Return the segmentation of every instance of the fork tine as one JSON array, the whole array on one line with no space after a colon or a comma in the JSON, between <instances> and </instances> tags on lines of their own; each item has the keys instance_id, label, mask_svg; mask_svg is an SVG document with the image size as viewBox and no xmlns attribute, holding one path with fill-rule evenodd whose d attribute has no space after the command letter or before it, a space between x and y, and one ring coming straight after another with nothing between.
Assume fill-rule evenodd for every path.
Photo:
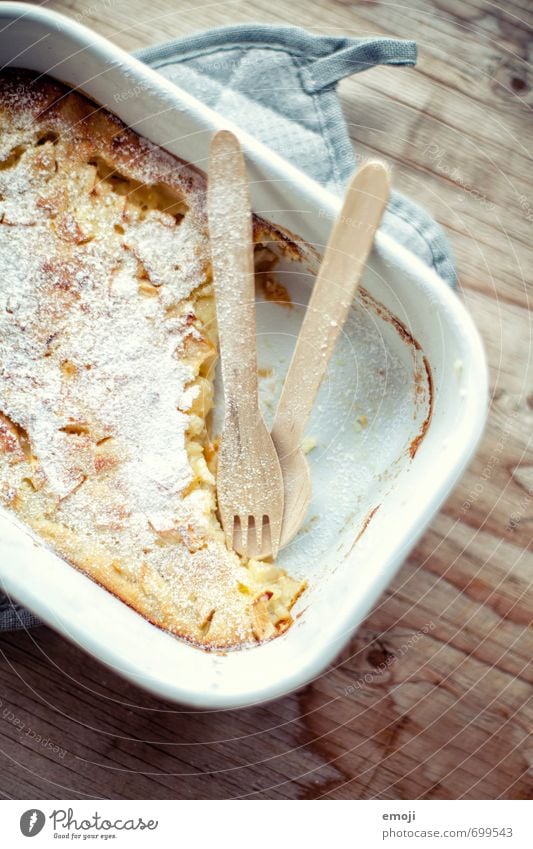
<instances>
[{"instance_id":1,"label":"fork tine","mask_svg":"<svg viewBox=\"0 0 533 849\"><path fill-rule=\"evenodd\" d=\"M258 516L255 514L254 519L256 538L257 552L259 556L261 553L263 534L263 522L265 517L262 515Z\"/></svg>"},{"instance_id":2,"label":"fork tine","mask_svg":"<svg viewBox=\"0 0 533 849\"><path fill-rule=\"evenodd\" d=\"M272 557L275 558L278 554L281 536L282 521L282 517L274 519L270 515L268 519L270 531L270 537L272 553Z\"/></svg>"},{"instance_id":3,"label":"fork tine","mask_svg":"<svg viewBox=\"0 0 533 849\"><path fill-rule=\"evenodd\" d=\"M235 550L235 535L236 531L235 522L235 515L230 515L227 525L224 529L228 546L231 550Z\"/></svg>"},{"instance_id":4,"label":"fork tine","mask_svg":"<svg viewBox=\"0 0 533 849\"><path fill-rule=\"evenodd\" d=\"M239 520L241 536L241 547L242 551L248 555L248 543L249 519L248 515L241 515L237 517Z\"/></svg>"}]
</instances>

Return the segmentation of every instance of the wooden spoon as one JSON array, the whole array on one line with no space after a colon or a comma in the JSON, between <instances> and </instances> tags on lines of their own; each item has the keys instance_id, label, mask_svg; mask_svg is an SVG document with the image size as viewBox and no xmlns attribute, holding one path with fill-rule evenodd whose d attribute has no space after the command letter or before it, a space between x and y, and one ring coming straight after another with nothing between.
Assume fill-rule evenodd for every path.
<instances>
[{"instance_id":1,"label":"wooden spoon","mask_svg":"<svg viewBox=\"0 0 533 849\"><path fill-rule=\"evenodd\" d=\"M312 487L308 464L300 447L305 427L336 342L351 306L372 246L375 235L388 199L390 179L387 167L379 161L368 161L352 177L346 193L341 211L336 220L328 243L305 315L285 380L271 433L280 460L285 490L285 503L280 546L286 545L300 529L306 515L312 492Z\"/></svg>"}]
</instances>

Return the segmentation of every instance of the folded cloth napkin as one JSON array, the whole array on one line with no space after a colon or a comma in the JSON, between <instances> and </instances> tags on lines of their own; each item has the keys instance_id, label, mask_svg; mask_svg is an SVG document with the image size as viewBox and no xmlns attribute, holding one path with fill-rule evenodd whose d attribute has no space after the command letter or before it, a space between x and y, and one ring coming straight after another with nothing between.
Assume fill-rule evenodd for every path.
<instances>
[{"instance_id":1,"label":"folded cloth napkin","mask_svg":"<svg viewBox=\"0 0 533 849\"><path fill-rule=\"evenodd\" d=\"M355 165L354 155L336 92L338 80L376 65L414 65L416 61L415 42L381 38L347 38L312 35L299 28L246 24L219 28L138 51L137 57L268 145L330 190L340 194ZM455 270L449 247L439 226L422 208L394 191L382 223L383 229L418 255L451 285L455 285ZM25 628L40 624L36 617L0 593L0 631Z\"/></svg>"}]
</instances>

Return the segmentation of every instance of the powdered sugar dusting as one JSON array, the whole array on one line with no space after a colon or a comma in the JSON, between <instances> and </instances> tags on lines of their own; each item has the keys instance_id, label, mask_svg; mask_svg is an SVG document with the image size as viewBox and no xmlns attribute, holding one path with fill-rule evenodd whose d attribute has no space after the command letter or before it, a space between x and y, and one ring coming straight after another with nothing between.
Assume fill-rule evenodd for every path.
<instances>
[{"instance_id":1,"label":"powdered sugar dusting","mask_svg":"<svg viewBox=\"0 0 533 849\"><path fill-rule=\"evenodd\" d=\"M0 495L72 560L157 622L197 642L214 645L233 645L259 638L252 623L249 570L227 549L215 513L214 479L204 457L205 425L193 409L201 393L196 382L204 337L195 309L195 292L209 293L209 251L202 211L198 205L198 178L179 167L186 204L170 213L153 200L143 181L158 183L174 160L126 131L117 134L118 120L104 114L80 120L89 111L83 98L70 94L46 121L34 118L56 96L54 86L33 87L25 80L14 87L7 72L0 80L0 410L8 419L0 419ZM286 576L279 579L294 597L302 588Z\"/></svg>"}]
</instances>

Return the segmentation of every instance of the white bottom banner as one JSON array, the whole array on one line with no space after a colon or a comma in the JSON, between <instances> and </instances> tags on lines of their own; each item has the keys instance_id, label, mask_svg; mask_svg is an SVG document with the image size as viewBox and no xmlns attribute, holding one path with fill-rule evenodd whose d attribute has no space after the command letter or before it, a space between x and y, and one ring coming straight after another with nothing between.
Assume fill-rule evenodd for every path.
<instances>
[{"instance_id":1,"label":"white bottom banner","mask_svg":"<svg viewBox=\"0 0 533 849\"><path fill-rule=\"evenodd\" d=\"M325 848L335 841L345 849L377 847L469 847L504 847L524 849L533 845L531 834L531 803L516 801L341 801L330 804L326 802L246 801L237 802L221 801L151 800L121 801L98 800L90 801L9 801L0 803L0 845L9 849L22 846L45 847L69 844L127 847L179 847L186 845L199 849L206 847L231 845L232 849L270 849L275 844Z\"/></svg>"}]
</instances>

